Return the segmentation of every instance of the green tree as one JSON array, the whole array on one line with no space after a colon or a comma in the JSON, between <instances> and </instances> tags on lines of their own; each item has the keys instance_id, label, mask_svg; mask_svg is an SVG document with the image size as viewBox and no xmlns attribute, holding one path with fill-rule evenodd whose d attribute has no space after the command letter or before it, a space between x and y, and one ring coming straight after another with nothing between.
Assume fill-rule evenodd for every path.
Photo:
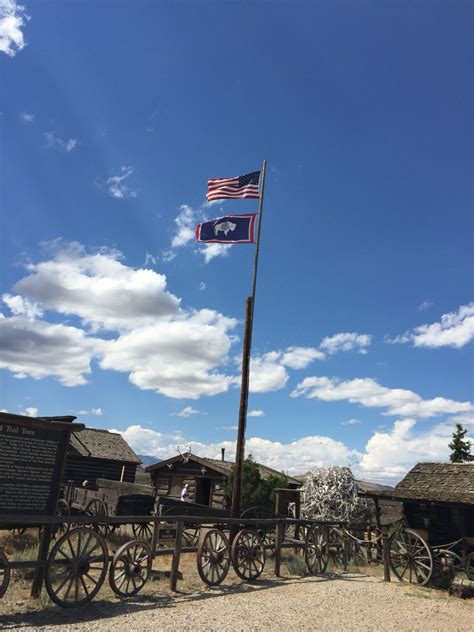
<instances>
[{"instance_id":1,"label":"green tree","mask_svg":"<svg viewBox=\"0 0 474 632\"><path fill-rule=\"evenodd\" d=\"M273 511L275 502L275 488L287 486L287 477L283 474L274 475L264 480L262 477L258 466L251 454L244 460L243 467L242 494L241 511L255 506L264 507ZM226 488L226 494L228 505L230 507L232 498L235 466L233 466L229 476Z\"/></svg>"},{"instance_id":2,"label":"green tree","mask_svg":"<svg viewBox=\"0 0 474 632\"><path fill-rule=\"evenodd\" d=\"M453 463L459 463L474 461L474 456L471 455L471 442L464 438L468 432L468 429L463 428L462 424L458 423L456 425L456 429L453 433L453 437L451 442L448 447L451 449L450 461Z\"/></svg>"}]
</instances>

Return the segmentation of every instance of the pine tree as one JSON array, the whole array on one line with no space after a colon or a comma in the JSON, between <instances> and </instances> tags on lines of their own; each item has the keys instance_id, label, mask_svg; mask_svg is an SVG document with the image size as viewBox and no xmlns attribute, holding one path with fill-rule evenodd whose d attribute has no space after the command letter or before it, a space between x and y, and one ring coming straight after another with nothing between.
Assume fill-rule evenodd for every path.
<instances>
[{"instance_id":1,"label":"pine tree","mask_svg":"<svg viewBox=\"0 0 474 632\"><path fill-rule=\"evenodd\" d=\"M453 433L453 437L452 441L448 446L451 450L450 461L453 463L460 463L474 461L474 456L471 455L471 442L464 438L468 431L459 423L456 424L456 429Z\"/></svg>"}]
</instances>

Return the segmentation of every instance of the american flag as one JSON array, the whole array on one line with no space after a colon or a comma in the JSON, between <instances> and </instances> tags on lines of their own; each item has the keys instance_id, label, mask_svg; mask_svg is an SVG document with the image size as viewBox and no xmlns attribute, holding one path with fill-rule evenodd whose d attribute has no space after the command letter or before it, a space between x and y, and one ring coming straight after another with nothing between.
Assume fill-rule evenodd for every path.
<instances>
[{"instance_id":1,"label":"american flag","mask_svg":"<svg viewBox=\"0 0 474 632\"><path fill-rule=\"evenodd\" d=\"M207 201L222 199L251 198L260 198L259 187L260 171L256 171L239 177L230 178L208 179L208 191L206 195Z\"/></svg>"}]
</instances>

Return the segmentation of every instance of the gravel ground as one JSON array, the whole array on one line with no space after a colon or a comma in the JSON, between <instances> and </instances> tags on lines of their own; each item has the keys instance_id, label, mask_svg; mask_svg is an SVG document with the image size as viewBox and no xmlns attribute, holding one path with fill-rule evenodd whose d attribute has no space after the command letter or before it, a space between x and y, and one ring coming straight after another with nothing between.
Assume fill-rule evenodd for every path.
<instances>
[{"instance_id":1,"label":"gravel ground","mask_svg":"<svg viewBox=\"0 0 474 632\"><path fill-rule=\"evenodd\" d=\"M446 596L446 593L392 583L388 584L375 577L347 573L343 575L257 582L252 585L237 585L190 594L159 597L148 595L125 602L98 601L78 610L50 610L0 616L0 629L83 631L96 630L137 631L179 631L192 629L203 631L276 630L327 631L410 631L437 632L474 631L474 602Z\"/></svg>"}]
</instances>

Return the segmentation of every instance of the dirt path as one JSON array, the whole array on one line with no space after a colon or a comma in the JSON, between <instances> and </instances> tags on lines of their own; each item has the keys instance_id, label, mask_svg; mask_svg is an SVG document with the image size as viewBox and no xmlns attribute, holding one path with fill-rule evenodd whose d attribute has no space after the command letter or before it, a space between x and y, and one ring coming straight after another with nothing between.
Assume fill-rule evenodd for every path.
<instances>
[{"instance_id":1,"label":"dirt path","mask_svg":"<svg viewBox=\"0 0 474 632\"><path fill-rule=\"evenodd\" d=\"M459 631L474 632L474 603L447 596L442 592L385 583L378 578L349 573L335 577L306 577L299 579L263 581L250 585L229 586L193 594L158 597L149 595L126 602L97 601L79 610L51 610L0 616L0 629L47 630L114 630L118 632L150 630L180 631L193 629L203 631L275 630L280 631L301 630L336 631L398 631L449 632Z\"/></svg>"}]
</instances>

